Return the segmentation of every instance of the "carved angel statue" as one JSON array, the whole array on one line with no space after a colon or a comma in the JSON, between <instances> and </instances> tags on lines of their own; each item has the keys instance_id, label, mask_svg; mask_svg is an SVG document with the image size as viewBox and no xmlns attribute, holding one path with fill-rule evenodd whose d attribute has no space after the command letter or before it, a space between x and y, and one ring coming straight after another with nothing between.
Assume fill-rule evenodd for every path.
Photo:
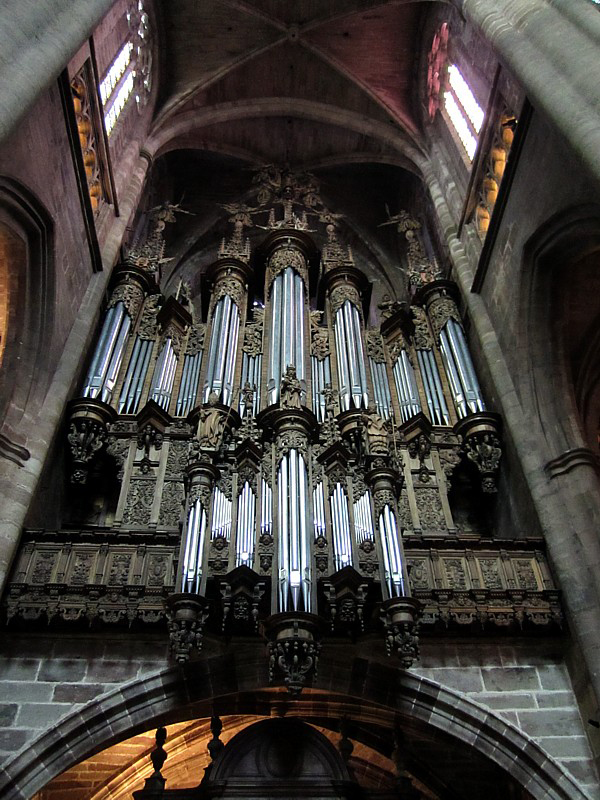
<instances>
[{"instance_id":1,"label":"carved angel statue","mask_svg":"<svg viewBox=\"0 0 600 800\"><path fill-rule=\"evenodd\" d=\"M326 383L322 391L325 403L325 413L326 419L332 419L335 415L335 392L332 387L331 383Z\"/></svg>"},{"instance_id":2,"label":"carved angel statue","mask_svg":"<svg viewBox=\"0 0 600 800\"><path fill-rule=\"evenodd\" d=\"M281 407L286 408L301 408L301 384L296 375L296 367L290 364L286 369L281 381Z\"/></svg>"},{"instance_id":3,"label":"carved angel statue","mask_svg":"<svg viewBox=\"0 0 600 800\"><path fill-rule=\"evenodd\" d=\"M213 449L217 449L219 445L224 425L224 419L222 413L218 407L219 401L219 395L214 391L210 393L207 403L202 408L200 412L197 435L200 443L200 448Z\"/></svg>"},{"instance_id":4,"label":"carved angel statue","mask_svg":"<svg viewBox=\"0 0 600 800\"><path fill-rule=\"evenodd\" d=\"M250 384L247 380L246 382L241 390L241 401L244 406L244 416L252 412L255 389Z\"/></svg>"}]
</instances>

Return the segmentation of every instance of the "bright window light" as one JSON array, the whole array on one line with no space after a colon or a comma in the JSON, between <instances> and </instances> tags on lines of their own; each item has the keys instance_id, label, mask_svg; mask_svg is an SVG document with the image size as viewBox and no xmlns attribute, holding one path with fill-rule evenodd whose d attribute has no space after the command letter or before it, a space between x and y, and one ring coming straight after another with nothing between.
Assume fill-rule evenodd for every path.
<instances>
[{"instance_id":1,"label":"bright window light","mask_svg":"<svg viewBox=\"0 0 600 800\"><path fill-rule=\"evenodd\" d=\"M466 119L450 91L444 92L444 105L450 119L471 161L473 160L477 145L477 140L470 129Z\"/></svg>"},{"instance_id":2,"label":"bright window light","mask_svg":"<svg viewBox=\"0 0 600 800\"><path fill-rule=\"evenodd\" d=\"M450 65L448 71L450 85L477 133L481 130L484 116L484 112L477 102L471 90L456 65Z\"/></svg>"},{"instance_id":3,"label":"bright window light","mask_svg":"<svg viewBox=\"0 0 600 800\"><path fill-rule=\"evenodd\" d=\"M100 85L100 94L103 106L105 106L110 98L116 86L130 63L134 45L132 42L127 42L122 48L116 57Z\"/></svg>"},{"instance_id":4,"label":"bright window light","mask_svg":"<svg viewBox=\"0 0 600 800\"><path fill-rule=\"evenodd\" d=\"M133 89L134 81L134 72L132 69L128 74L118 90L113 102L106 114L104 118L105 126L108 136L113 129L119 116L125 105Z\"/></svg>"}]
</instances>

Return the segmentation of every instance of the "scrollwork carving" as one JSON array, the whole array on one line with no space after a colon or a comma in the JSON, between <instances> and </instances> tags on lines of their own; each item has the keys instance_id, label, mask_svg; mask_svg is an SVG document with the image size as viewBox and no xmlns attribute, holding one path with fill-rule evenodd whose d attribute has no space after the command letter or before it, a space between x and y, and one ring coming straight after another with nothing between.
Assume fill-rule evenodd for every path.
<instances>
[{"instance_id":1,"label":"scrollwork carving","mask_svg":"<svg viewBox=\"0 0 600 800\"><path fill-rule=\"evenodd\" d=\"M365 337L366 341L366 347L368 356L378 363L385 363L386 360L385 355L383 338L377 330L371 329L366 331Z\"/></svg>"},{"instance_id":2,"label":"scrollwork carving","mask_svg":"<svg viewBox=\"0 0 600 800\"><path fill-rule=\"evenodd\" d=\"M299 250L291 247L281 247L270 257L268 266L269 272L268 286L270 287L277 275L288 267L292 267L300 276L306 285L308 284L308 272L305 258Z\"/></svg>"},{"instance_id":3,"label":"scrollwork carving","mask_svg":"<svg viewBox=\"0 0 600 800\"><path fill-rule=\"evenodd\" d=\"M262 346L264 319L264 309L254 309L254 321L246 323L245 327L243 347L244 352L251 356L258 356L262 351Z\"/></svg>"},{"instance_id":4,"label":"scrollwork carving","mask_svg":"<svg viewBox=\"0 0 600 800\"><path fill-rule=\"evenodd\" d=\"M191 356L195 355L203 349L204 343L206 326L202 323L195 323L190 331L186 348L185 354Z\"/></svg>"},{"instance_id":5,"label":"scrollwork carving","mask_svg":"<svg viewBox=\"0 0 600 800\"><path fill-rule=\"evenodd\" d=\"M345 285L337 286L330 292L329 298L333 314L334 314L348 301L356 307L362 318L362 311L360 295L357 289L349 283Z\"/></svg>"},{"instance_id":6,"label":"scrollwork carving","mask_svg":"<svg viewBox=\"0 0 600 800\"><path fill-rule=\"evenodd\" d=\"M162 295L156 294L146 298L140 322L138 327L137 334L140 339L147 340L155 340L157 331L157 314L163 299Z\"/></svg>"},{"instance_id":7,"label":"scrollwork carving","mask_svg":"<svg viewBox=\"0 0 600 800\"><path fill-rule=\"evenodd\" d=\"M430 331L426 313L420 306L411 306L411 311L414 324L414 344L417 349L428 350L433 347L433 339Z\"/></svg>"},{"instance_id":8,"label":"scrollwork carving","mask_svg":"<svg viewBox=\"0 0 600 800\"><path fill-rule=\"evenodd\" d=\"M439 342L440 333L449 319L454 319L462 328L462 322L456 304L453 299L447 296L443 296L435 299L431 303L428 310L431 323L436 338Z\"/></svg>"},{"instance_id":9,"label":"scrollwork carving","mask_svg":"<svg viewBox=\"0 0 600 800\"><path fill-rule=\"evenodd\" d=\"M131 319L134 321L144 300L144 293L140 286L133 282L124 282L117 285L113 291L107 308L111 308L122 302Z\"/></svg>"}]
</instances>

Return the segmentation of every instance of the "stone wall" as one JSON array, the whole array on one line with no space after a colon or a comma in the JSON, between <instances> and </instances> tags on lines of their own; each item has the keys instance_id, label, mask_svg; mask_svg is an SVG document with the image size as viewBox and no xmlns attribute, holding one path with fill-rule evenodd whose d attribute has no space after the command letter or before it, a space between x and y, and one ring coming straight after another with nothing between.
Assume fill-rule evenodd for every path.
<instances>
[{"instance_id":1,"label":"stone wall","mask_svg":"<svg viewBox=\"0 0 600 800\"><path fill-rule=\"evenodd\" d=\"M565 662L561 639L520 640L512 638L443 641L433 637L423 640L421 660L413 673L457 692L496 715L538 743L550 757L556 759L594 799L600 797L594 765ZM29 748L35 740L62 721L84 714L91 721L94 705L108 694L159 674L170 666L164 634L139 635L135 634L60 636L38 634L31 636L5 636L0 652L0 719L3 729L0 733L0 752L4 765ZM333 664L348 663L358 656L393 668L396 664L385 656L383 637L366 642L349 652L343 642L325 645L323 678L314 685L318 688L346 691L344 675L334 668L333 675L339 674L339 685L326 665L330 657ZM227 647L208 639L204 647L205 658L232 665L258 659L248 679L258 688L267 686L267 660L260 642ZM95 729L86 755L116 741L109 722ZM221 675L204 679L215 697L232 692L228 671L220 667ZM194 718L194 711L186 709L186 694L183 690L179 711L170 712L170 719ZM145 729L138 726L117 737L123 739ZM65 763L63 768L48 772L48 780L75 762Z\"/></svg>"}]
</instances>

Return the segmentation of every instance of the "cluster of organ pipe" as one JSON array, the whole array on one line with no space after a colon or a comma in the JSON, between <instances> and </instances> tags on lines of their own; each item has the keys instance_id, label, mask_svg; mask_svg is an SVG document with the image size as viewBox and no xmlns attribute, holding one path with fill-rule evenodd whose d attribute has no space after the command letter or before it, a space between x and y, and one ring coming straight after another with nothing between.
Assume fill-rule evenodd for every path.
<instances>
[{"instance_id":1,"label":"cluster of organ pipe","mask_svg":"<svg viewBox=\"0 0 600 800\"><path fill-rule=\"evenodd\" d=\"M221 403L249 415L279 402L282 379L289 365L294 367L301 386L302 404L310 407L320 425L326 419L326 390L332 383L339 399L339 411L374 408L383 419L391 418L400 426L422 411L434 425L449 426L453 420L448 407L453 407L455 420L485 408L463 330L457 320L449 317L431 348L395 347L393 361L388 348L383 358L367 351L363 311L349 298L334 311L328 300L325 318L330 352L311 355L308 288L303 277L291 264L279 272L267 287L262 353L240 352L250 298L241 303L226 292L211 306L203 348L189 353L158 329L153 339L136 329L140 319L133 319L121 300L108 308L84 385L83 395L113 405L120 414L135 415L149 398L174 417L186 417L193 408L216 395ZM335 571L357 564L357 548L368 540L377 545L383 594L388 597L401 596L406 591L400 530L395 510L388 502L374 518L372 497L368 488L357 497L347 482L335 481L325 490L322 478L313 480L311 467L302 451L293 447L275 456L273 476L263 467L256 481L239 481L233 502L215 485L207 508L197 496L187 501L179 585L183 591L202 592L207 579L207 552L210 541L234 539L235 565L256 568L257 537L273 536L277 558L277 610L310 610L314 605L314 547L319 538L330 540ZM246 408L247 396L239 390L246 385L253 389L252 408ZM446 381L441 380L439 364L443 365Z\"/></svg>"}]
</instances>

